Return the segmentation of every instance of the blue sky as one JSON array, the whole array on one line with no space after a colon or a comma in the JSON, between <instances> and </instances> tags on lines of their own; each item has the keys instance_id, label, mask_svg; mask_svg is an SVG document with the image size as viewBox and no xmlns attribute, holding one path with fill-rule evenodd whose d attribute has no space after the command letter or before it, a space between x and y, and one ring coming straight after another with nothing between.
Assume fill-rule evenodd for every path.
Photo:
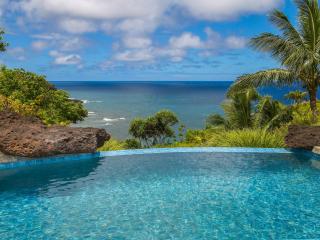
<instances>
[{"instance_id":1,"label":"blue sky","mask_svg":"<svg viewBox=\"0 0 320 240\"><path fill-rule=\"evenodd\" d=\"M256 52L247 47L247 40L264 31L276 31L267 18L268 12L274 8L281 8L291 19L295 20L295 9L292 1L278 0L157 0L6 0L0 0L0 25L7 31L6 40L11 44L7 52L0 55L0 62L10 67L21 67L47 76L50 81L114 81L123 80L127 81L162 80L212 80L216 81L233 80L239 75L256 71L261 69L279 66L268 55Z\"/></svg>"}]
</instances>

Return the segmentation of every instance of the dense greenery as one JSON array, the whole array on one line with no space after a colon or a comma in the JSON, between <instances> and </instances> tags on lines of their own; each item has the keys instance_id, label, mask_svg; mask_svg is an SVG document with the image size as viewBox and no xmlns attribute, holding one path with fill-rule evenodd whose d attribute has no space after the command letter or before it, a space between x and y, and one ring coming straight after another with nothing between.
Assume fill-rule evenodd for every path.
<instances>
[{"instance_id":1,"label":"dense greenery","mask_svg":"<svg viewBox=\"0 0 320 240\"><path fill-rule=\"evenodd\" d=\"M154 116L150 116L144 119L140 118L134 119L131 123L129 129L129 134L135 139L139 140L140 145L150 147L159 144L164 144L170 142L175 135L175 131L172 127L178 123L179 121L176 115L170 111L166 110L161 110L163 111L157 112Z\"/></svg>"},{"instance_id":2,"label":"dense greenery","mask_svg":"<svg viewBox=\"0 0 320 240\"><path fill-rule=\"evenodd\" d=\"M295 91L290 92L284 96L286 97L284 98L288 98L287 99L292 101L293 104L299 104L306 100L307 94L306 92L303 92L299 90L297 90Z\"/></svg>"},{"instance_id":3,"label":"dense greenery","mask_svg":"<svg viewBox=\"0 0 320 240\"><path fill-rule=\"evenodd\" d=\"M263 147L267 148L274 147L284 147L284 136L286 132L285 128L274 131L268 131L261 129L257 129L227 130L219 128L210 128L212 129L200 130L189 130L187 134L186 142L185 143L189 145L203 146L220 147Z\"/></svg>"},{"instance_id":4,"label":"dense greenery","mask_svg":"<svg viewBox=\"0 0 320 240\"><path fill-rule=\"evenodd\" d=\"M54 86L47 81L45 77L31 72L28 72L22 69L9 69L3 66L0 70L0 105L3 108L10 108L15 111L25 115L33 115L38 117L43 120L44 123L49 124L67 124L82 120L87 116L87 112L82 103L83 102L70 100L69 95L67 92L61 90L57 90Z\"/></svg>"},{"instance_id":5,"label":"dense greenery","mask_svg":"<svg viewBox=\"0 0 320 240\"><path fill-rule=\"evenodd\" d=\"M270 20L279 30L281 34L263 33L251 40L251 46L260 51L271 53L274 58L279 61L283 68L265 70L252 74L247 74L239 77L230 90L230 94L233 92L238 92L244 89L269 85L281 86L299 83L308 91L310 106L315 121L317 113L317 92L320 81L320 59L319 55L320 51L320 12L319 5L317 0L295 0L298 10L298 24L296 29L285 14L275 9L270 16Z\"/></svg>"},{"instance_id":6,"label":"dense greenery","mask_svg":"<svg viewBox=\"0 0 320 240\"><path fill-rule=\"evenodd\" d=\"M9 44L4 41L4 37L3 37L5 32L0 27L0 52L4 52L6 49L8 45Z\"/></svg>"},{"instance_id":7,"label":"dense greenery","mask_svg":"<svg viewBox=\"0 0 320 240\"><path fill-rule=\"evenodd\" d=\"M133 120L130 124L129 129L129 134L133 137L124 141L120 141L113 139L105 143L105 145L99 150L106 151L114 150L131 149L137 149L145 147L149 147L160 146L168 144L172 144L176 140L176 136L175 131L173 127L180 122L179 121L176 115L172 112L168 110L161 110L154 115L146 118L137 118ZM182 124L179 128L179 136L181 140L184 138L183 132L185 127Z\"/></svg>"},{"instance_id":8,"label":"dense greenery","mask_svg":"<svg viewBox=\"0 0 320 240\"><path fill-rule=\"evenodd\" d=\"M293 117L292 108L286 106L278 101L274 100L269 96L260 97L256 90L251 88L241 92L238 92L230 96L226 102L221 105L225 113L225 117L218 114L214 114L208 117L206 124L207 128L218 126L222 126L226 129L236 129L259 128L269 130L281 127L282 125L291 121Z\"/></svg>"},{"instance_id":9,"label":"dense greenery","mask_svg":"<svg viewBox=\"0 0 320 240\"><path fill-rule=\"evenodd\" d=\"M291 105L286 105L277 100L272 99L270 96L260 96L255 89L252 88L245 91L238 92L228 98L222 105L225 112L224 115L214 114L210 115L207 120L205 129L194 130L188 129L185 133L185 127L181 126L175 133L171 128L169 137L170 141L155 141L156 137L157 131L150 131L153 133L148 135L149 139L146 141L144 136L146 131L150 128L146 122L154 118L154 116L143 119L136 119L131 123L130 130L131 135L138 140L133 139L124 141L113 140L105 144L101 150L116 150L149 147L209 147L257 147L268 148L285 147L284 138L287 133L287 127L291 124L300 124L307 125L320 124L320 122L314 122L312 112L308 103L304 101L296 101ZM155 116L165 113L165 116L176 116L167 110L158 112ZM290 92L285 96L300 95L295 92ZM129 146L128 142L134 143ZM154 119L150 121L154 124ZM178 137L174 137L177 133Z\"/></svg>"}]
</instances>

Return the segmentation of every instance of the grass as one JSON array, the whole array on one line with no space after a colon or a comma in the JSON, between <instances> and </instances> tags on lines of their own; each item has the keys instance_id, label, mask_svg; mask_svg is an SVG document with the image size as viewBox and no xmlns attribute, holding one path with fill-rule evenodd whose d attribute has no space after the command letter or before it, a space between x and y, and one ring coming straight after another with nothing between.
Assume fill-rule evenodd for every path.
<instances>
[{"instance_id":1,"label":"grass","mask_svg":"<svg viewBox=\"0 0 320 240\"><path fill-rule=\"evenodd\" d=\"M105 143L102 147L97 150L100 151L108 151L125 150L126 148L125 143L121 141L115 139L111 139Z\"/></svg>"},{"instance_id":2,"label":"grass","mask_svg":"<svg viewBox=\"0 0 320 240\"><path fill-rule=\"evenodd\" d=\"M238 130L224 131L216 132L215 134L209 135L206 145L208 146L227 147L242 147L265 148L280 148L285 147L284 138L284 131L277 130L279 131L268 132L261 129L246 129L242 130Z\"/></svg>"},{"instance_id":3,"label":"grass","mask_svg":"<svg viewBox=\"0 0 320 240\"><path fill-rule=\"evenodd\" d=\"M254 129L232 130L226 130L222 128L211 128L213 129L197 130L188 130L185 141L181 142L175 142L171 144L161 145L157 145L153 148L166 148L189 147L241 147L264 148L281 148L285 147L284 138L287 132L287 128L278 129L272 132L261 129ZM111 141L106 142L104 146L99 149L99 151L107 151L124 150L128 148L125 141L121 141L113 139L109 140Z\"/></svg>"}]
</instances>

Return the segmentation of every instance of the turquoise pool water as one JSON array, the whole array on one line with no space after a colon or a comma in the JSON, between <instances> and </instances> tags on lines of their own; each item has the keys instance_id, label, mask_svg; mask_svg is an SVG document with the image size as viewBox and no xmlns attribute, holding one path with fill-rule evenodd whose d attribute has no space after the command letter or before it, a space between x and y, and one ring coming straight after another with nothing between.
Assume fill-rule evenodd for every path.
<instances>
[{"instance_id":1,"label":"turquoise pool water","mask_svg":"<svg viewBox=\"0 0 320 240\"><path fill-rule=\"evenodd\" d=\"M309 156L297 153L267 153L181 152L156 154L109 156L102 158L46 164L0 170L0 239L184 239L320 239L320 171L315 160L311 161Z\"/></svg>"}]
</instances>

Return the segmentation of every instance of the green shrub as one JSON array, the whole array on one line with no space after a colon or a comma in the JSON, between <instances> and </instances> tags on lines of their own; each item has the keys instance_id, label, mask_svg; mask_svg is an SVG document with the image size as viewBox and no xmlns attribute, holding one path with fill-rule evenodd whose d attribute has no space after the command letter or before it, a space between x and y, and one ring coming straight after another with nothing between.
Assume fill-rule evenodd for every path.
<instances>
[{"instance_id":1,"label":"green shrub","mask_svg":"<svg viewBox=\"0 0 320 240\"><path fill-rule=\"evenodd\" d=\"M125 139L124 146L127 149L141 149L142 147L140 143L141 142L139 142L135 139L127 139L126 141Z\"/></svg>"},{"instance_id":2,"label":"green shrub","mask_svg":"<svg viewBox=\"0 0 320 240\"><path fill-rule=\"evenodd\" d=\"M260 129L242 129L244 130L221 131L211 135L207 142L207 146L228 147L247 147L268 148L278 148L285 147L284 139L285 131L281 130L270 132Z\"/></svg>"},{"instance_id":3,"label":"green shrub","mask_svg":"<svg viewBox=\"0 0 320 240\"><path fill-rule=\"evenodd\" d=\"M160 144L165 144L171 141L175 136L175 132L173 128L179 121L177 117L173 112L166 110L162 110L158 112L153 116L150 116L145 119L137 118L133 120L130 124L129 130L129 134L136 139L138 139L140 143L144 146L148 147L153 146Z\"/></svg>"},{"instance_id":4,"label":"green shrub","mask_svg":"<svg viewBox=\"0 0 320 240\"><path fill-rule=\"evenodd\" d=\"M0 89L1 101L0 106L4 107L8 107L15 111L25 115L33 115L38 117L43 120L44 123L49 124L62 124L64 125L82 120L87 116L87 112L82 103L83 102L70 100L70 95L66 92L61 90L57 90L54 86L47 81L45 77L31 72L28 72L22 69L10 69L3 67L0 70Z\"/></svg>"},{"instance_id":5,"label":"green shrub","mask_svg":"<svg viewBox=\"0 0 320 240\"><path fill-rule=\"evenodd\" d=\"M304 102L304 103L294 105L293 108L293 117L292 124L299 125L320 125L320 118L319 115L317 121L314 121L313 115L311 110L310 105L308 102ZM317 102L317 108L320 109L320 102Z\"/></svg>"},{"instance_id":6,"label":"green shrub","mask_svg":"<svg viewBox=\"0 0 320 240\"><path fill-rule=\"evenodd\" d=\"M217 126L225 126L227 125L227 121L224 117L219 114L212 114L208 116L206 120L206 128L209 128Z\"/></svg>"},{"instance_id":7,"label":"green shrub","mask_svg":"<svg viewBox=\"0 0 320 240\"><path fill-rule=\"evenodd\" d=\"M97 150L102 151L108 151L125 150L126 148L126 146L124 142L122 141L117 140L113 139L111 139L105 143L102 147Z\"/></svg>"},{"instance_id":8,"label":"green shrub","mask_svg":"<svg viewBox=\"0 0 320 240\"><path fill-rule=\"evenodd\" d=\"M185 143L189 146L200 146L223 147L252 147L271 148L284 147L284 137L286 133L287 129L284 127L271 132L260 129L253 129L231 130L226 130L223 128L214 128L202 130L188 130Z\"/></svg>"}]
</instances>

